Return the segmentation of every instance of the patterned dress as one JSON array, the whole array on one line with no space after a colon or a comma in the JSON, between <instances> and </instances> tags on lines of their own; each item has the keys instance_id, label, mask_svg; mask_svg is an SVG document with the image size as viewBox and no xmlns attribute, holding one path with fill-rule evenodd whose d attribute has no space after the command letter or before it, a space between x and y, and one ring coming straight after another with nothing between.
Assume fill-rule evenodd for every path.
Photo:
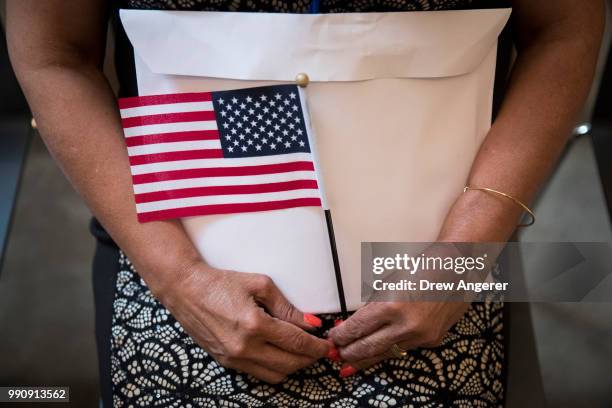
<instances>
[{"instance_id":1,"label":"patterned dress","mask_svg":"<svg viewBox=\"0 0 612 408\"><path fill-rule=\"evenodd\" d=\"M452 328L438 347L411 350L406 358L387 360L347 378L339 378L340 363L322 359L310 367L300 370L279 385L270 385L243 373L222 367L187 335L166 308L155 299L128 259L120 252L114 295L110 341L110 358L113 406L118 407L306 407L339 408L379 407L497 407L503 405L504 371L503 303L473 303L462 319ZM122 8L234 11L309 12L310 0L123 0ZM394 11L458 9L483 7L475 0L322 0L319 12ZM315 334L324 337L338 315L322 315L323 325Z\"/></svg>"}]
</instances>

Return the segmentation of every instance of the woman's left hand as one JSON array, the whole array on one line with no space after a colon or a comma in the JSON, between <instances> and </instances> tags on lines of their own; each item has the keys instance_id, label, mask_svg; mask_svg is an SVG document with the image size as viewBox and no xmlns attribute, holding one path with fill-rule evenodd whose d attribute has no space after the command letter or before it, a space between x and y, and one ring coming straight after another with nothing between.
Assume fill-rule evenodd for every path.
<instances>
[{"instance_id":1,"label":"woman's left hand","mask_svg":"<svg viewBox=\"0 0 612 408\"><path fill-rule=\"evenodd\" d=\"M451 327L462 317L469 307L469 302L386 302L384 303L369 303L358 310L349 318L331 330L329 337L338 348L340 358L346 362L340 372L340 377L346 377L388 358L396 357L390 349L395 344L405 351L419 347L432 347L438 345Z\"/></svg>"}]
</instances>

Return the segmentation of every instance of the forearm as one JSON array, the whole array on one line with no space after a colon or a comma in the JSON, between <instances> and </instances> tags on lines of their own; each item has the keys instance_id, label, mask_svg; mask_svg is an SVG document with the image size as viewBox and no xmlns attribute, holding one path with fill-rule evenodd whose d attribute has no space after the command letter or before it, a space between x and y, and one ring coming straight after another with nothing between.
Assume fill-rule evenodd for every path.
<instances>
[{"instance_id":1,"label":"forearm","mask_svg":"<svg viewBox=\"0 0 612 408\"><path fill-rule=\"evenodd\" d=\"M40 129L41 135L56 160L96 217L98 218L121 248L129 255L153 290L160 290L180 277L176 275L189 270L191 265L199 259L197 252L179 222L170 221L139 223L136 217L128 159L115 100L111 90L101 71L89 64L46 64L40 67L31 67L17 63L17 73Z\"/></svg>"},{"instance_id":2,"label":"forearm","mask_svg":"<svg viewBox=\"0 0 612 408\"><path fill-rule=\"evenodd\" d=\"M509 84L505 99L498 116L475 158L467 184L476 187L489 187L506 193L527 204L532 199L554 165L564 146L590 87L598 52L600 35L596 32L586 39L570 29L562 36L555 29L555 33L541 32L527 45L520 50ZM469 191L459 196L448 215L439 237L443 241L505 242L512 234L522 213L522 209L509 199L480 191Z\"/></svg>"}]
</instances>

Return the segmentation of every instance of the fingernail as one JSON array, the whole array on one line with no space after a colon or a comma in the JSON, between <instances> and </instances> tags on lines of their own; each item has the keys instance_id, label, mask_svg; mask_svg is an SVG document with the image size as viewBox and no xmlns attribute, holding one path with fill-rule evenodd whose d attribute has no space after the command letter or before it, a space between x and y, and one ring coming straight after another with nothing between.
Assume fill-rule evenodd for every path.
<instances>
[{"instance_id":1,"label":"fingernail","mask_svg":"<svg viewBox=\"0 0 612 408\"><path fill-rule=\"evenodd\" d=\"M343 320L341 319L336 319L334 322L334 327L336 327L343 323Z\"/></svg>"},{"instance_id":2,"label":"fingernail","mask_svg":"<svg viewBox=\"0 0 612 408\"><path fill-rule=\"evenodd\" d=\"M304 321L309 325L315 327L321 327L322 323L321 319L316 316L312 314L304 313Z\"/></svg>"},{"instance_id":3,"label":"fingernail","mask_svg":"<svg viewBox=\"0 0 612 408\"><path fill-rule=\"evenodd\" d=\"M354 367L350 365L347 363L345 363L342 367L340 371L340 376L341 378L345 378L355 374L358 370Z\"/></svg>"},{"instance_id":4,"label":"fingernail","mask_svg":"<svg viewBox=\"0 0 612 408\"><path fill-rule=\"evenodd\" d=\"M340 355L338 349L334 346L332 346L328 351L326 357L331 360L334 361L339 361L340 359Z\"/></svg>"}]
</instances>

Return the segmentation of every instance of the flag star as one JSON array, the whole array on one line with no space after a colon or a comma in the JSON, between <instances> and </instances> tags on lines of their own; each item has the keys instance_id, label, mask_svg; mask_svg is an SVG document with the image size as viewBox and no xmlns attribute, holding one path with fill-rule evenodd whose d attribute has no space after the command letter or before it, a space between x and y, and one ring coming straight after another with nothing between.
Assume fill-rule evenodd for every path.
<instances>
[{"instance_id":1,"label":"flag star","mask_svg":"<svg viewBox=\"0 0 612 408\"><path fill-rule=\"evenodd\" d=\"M264 126L260 126L259 129L260 132L264 132L265 131L265 127Z\"/></svg>"},{"instance_id":2,"label":"flag star","mask_svg":"<svg viewBox=\"0 0 612 408\"><path fill-rule=\"evenodd\" d=\"M223 126L226 130L229 126L229 124L225 122L224 121Z\"/></svg>"},{"instance_id":3,"label":"flag star","mask_svg":"<svg viewBox=\"0 0 612 408\"><path fill-rule=\"evenodd\" d=\"M248 141L247 139L247 144L250 145L254 144L253 143L253 142L250 138Z\"/></svg>"},{"instance_id":4,"label":"flag star","mask_svg":"<svg viewBox=\"0 0 612 408\"><path fill-rule=\"evenodd\" d=\"M231 146L227 148L229 149L228 150L230 153L233 152L234 148Z\"/></svg>"},{"instance_id":5,"label":"flag star","mask_svg":"<svg viewBox=\"0 0 612 408\"><path fill-rule=\"evenodd\" d=\"M249 103L253 102L252 101L252 98L249 96L246 97L246 102Z\"/></svg>"},{"instance_id":6,"label":"flag star","mask_svg":"<svg viewBox=\"0 0 612 408\"><path fill-rule=\"evenodd\" d=\"M257 132L253 134L253 137L256 139L260 138L259 137L259 132L258 134Z\"/></svg>"},{"instance_id":7,"label":"flag star","mask_svg":"<svg viewBox=\"0 0 612 408\"><path fill-rule=\"evenodd\" d=\"M302 135L303 131L300 129L297 130L298 135Z\"/></svg>"},{"instance_id":8,"label":"flag star","mask_svg":"<svg viewBox=\"0 0 612 408\"><path fill-rule=\"evenodd\" d=\"M226 140L231 141L231 136L230 135L226 135Z\"/></svg>"},{"instance_id":9,"label":"flag star","mask_svg":"<svg viewBox=\"0 0 612 408\"><path fill-rule=\"evenodd\" d=\"M248 116L244 115L245 116L242 116L243 121L245 121L245 123L248 119Z\"/></svg>"},{"instance_id":10,"label":"flag star","mask_svg":"<svg viewBox=\"0 0 612 408\"><path fill-rule=\"evenodd\" d=\"M276 99L279 100L281 99L281 96L278 92L275 96Z\"/></svg>"},{"instance_id":11,"label":"flag star","mask_svg":"<svg viewBox=\"0 0 612 408\"><path fill-rule=\"evenodd\" d=\"M234 112L235 115L238 116L240 112L240 110L239 109L235 109Z\"/></svg>"},{"instance_id":12,"label":"flag star","mask_svg":"<svg viewBox=\"0 0 612 408\"><path fill-rule=\"evenodd\" d=\"M238 99L234 97L233 99L232 97L232 103L235 104L238 102Z\"/></svg>"},{"instance_id":13,"label":"flag star","mask_svg":"<svg viewBox=\"0 0 612 408\"><path fill-rule=\"evenodd\" d=\"M227 120L229 120L229 122L233 123L235 121L234 117L231 117Z\"/></svg>"},{"instance_id":14,"label":"flag star","mask_svg":"<svg viewBox=\"0 0 612 408\"><path fill-rule=\"evenodd\" d=\"M304 147L305 146L305 142L303 141L299 141L299 143L300 147Z\"/></svg>"},{"instance_id":15,"label":"flag star","mask_svg":"<svg viewBox=\"0 0 612 408\"><path fill-rule=\"evenodd\" d=\"M236 126L239 128L242 128L243 126L244 125L240 122L238 122Z\"/></svg>"},{"instance_id":16,"label":"flag star","mask_svg":"<svg viewBox=\"0 0 612 408\"><path fill-rule=\"evenodd\" d=\"M290 101L289 103L289 100L286 99L283 101L284 105L289 105Z\"/></svg>"},{"instance_id":17,"label":"flag star","mask_svg":"<svg viewBox=\"0 0 612 408\"><path fill-rule=\"evenodd\" d=\"M290 129L294 129L295 125L292 123L291 123L288 125Z\"/></svg>"},{"instance_id":18,"label":"flag star","mask_svg":"<svg viewBox=\"0 0 612 408\"><path fill-rule=\"evenodd\" d=\"M260 102L255 102L255 104L254 104L256 108L258 108L262 105L261 104Z\"/></svg>"},{"instance_id":19,"label":"flag star","mask_svg":"<svg viewBox=\"0 0 612 408\"><path fill-rule=\"evenodd\" d=\"M265 121L266 125L270 126L272 122L270 119L268 119Z\"/></svg>"},{"instance_id":20,"label":"flag star","mask_svg":"<svg viewBox=\"0 0 612 408\"><path fill-rule=\"evenodd\" d=\"M269 108L265 107L263 110L264 113L268 113L269 112Z\"/></svg>"},{"instance_id":21,"label":"flag star","mask_svg":"<svg viewBox=\"0 0 612 408\"><path fill-rule=\"evenodd\" d=\"M297 121L298 123L301 122L301 121L299 117L297 117L294 119L296 123Z\"/></svg>"},{"instance_id":22,"label":"flag star","mask_svg":"<svg viewBox=\"0 0 612 408\"><path fill-rule=\"evenodd\" d=\"M240 145L238 144L240 143L236 140L234 140L233 144L236 146Z\"/></svg>"},{"instance_id":23,"label":"flag star","mask_svg":"<svg viewBox=\"0 0 612 408\"><path fill-rule=\"evenodd\" d=\"M264 137L262 140L263 145L264 144L267 144L268 140L268 139Z\"/></svg>"},{"instance_id":24,"label":"flag star","mask_svg":"<svg viewBox=\"0 0 612 408\"><path fill-rule=\"evenodd\" d=\"M224 117L228 114L227 113L226 111L222 111L221 114L222 117Z\"/></svg>"},{"instance_id":25,"label":"flag star","mask_svg":"<svg viewBox=\"0 0 612 408\"><path fill-rule=\"evenodd\" d=\"M282 143L282 139L279 135L278 137L277 135L276 140L278 143Z\"/></svg>"},{"instance_id":26,"label":"flag star","mask_svg":"<svg viewBox=\"0 0 612 408\"><path fill-rule=\"evenodd\" d=\"M282 132L284 136L287 136L289 132L287 131L289 130L284 129Z\"/></svg>"},{"instance_id":27,"label":"flag star","mask_svg":"<svg viewBox=\"0 0 612 408\"><path fill-rule=\"evenodd\" d=\"M233 128L229 131L233 134L236 134L237 132L238 131L234 128Z\"/></svg>"},{"instance_id":28,"label":"flag star","mask_svg":"<svg viewBox=\"0 0 612 408\"><path fill-rule=\"evenodd\" d=\"M241 150L244 152L248 151L247 150L247 146L241 146Z\"/></svg>"},{"instance_id":29,"label":"flag star","mask_svg":"<svg viewBox=\"0 0 612 408\"><path fill-rule=\"evenodd\" d=\"M285 147L288 148L291 146L291 143L288 141L284 143Z\"/></svg>"},{"instance_id":30,"label":"flag star","mask_svg":"<svg viewBox=\"0 0 612 408\"><path fill-rule=\"evenodd\" d=\"M240 134L239 136L240 140L244 140L245 136L244 134Z\"/></svg>"},{"instance_id":31,"label":"flag star","mask_svg":"<svg viewBox=\"0 0 612 408\"><path fill-rule=\"evenodd\" d=\"M273 119L275 119L279 116L278 115L277 113L273 113L272 116Z\"/></svg>"},{"instance_id":32,"label":"flag star","mask_svg":"<svg viewBox=\"0 0 612 408\"><path fill-rule=\"evenodd\" d=\"M292 112L288 111L287 113L286 111L286 116L289 117L290 117L294 114Z\"/></svg>"},{"instance_id":33,"label":"flag star","mask_svg":"<svg viewBox=\"0 0 612 408\"><path fill-rule=\"evenodd\" d=\"M250 122L251 126L254 127L257 125L257 122L254 120Z\"/></svg>"},{"instance_id":34,"label":"flag star","mask_svg":"<svg viewBox=\"0 0 612 408\"><path fill-rule=\"evenodd\" d=\"M263 115L259 114L257 116L258 121L259 120L263 120Z\"/></svg>"},{"instance_id":35,"label":"flag star","mask_svg":"<svg viewBox=\"0 0 612 408\"><path fill-rule=\"evenodd\" d=\"M280 112L284 111L284 107L280 106L278 108L279 113Z\"/></svg>"},{"instance_id":36,"label":"flag star","mask_svg":"<svg viewBox=\"0 0 612 408\"><path fill-rule=\"evenodd\" d=\"M245 109L246 107L247 106L243 103L242 103L239 105L241 109Z\"/></svg>"},{"instance_id":37,"label":"flag star","mask_svg":"<svg viewBox=\"0 0 612 408\"><path fill-rule=\"evenodd\" d=\"M270 148L272 149L276 149L276 144L272 143L271 145L270 143Z\"/></svg>"},{"instance_id":38,"label":"flag star","mask_svg":"<svg viewBox=\"0 0 612 408\"><path fill-rule=\"evenodd\" d=\"M274 130L276 131L280 130L280 126L277 124L274 125Z\"/></svg>"},{"instance_id":39,"label":"flag star","mask_svg":"<svg viewBox=\"0 0 612 408\"><path fill-rule=\"evenodd\" d=\"M245 131L245 133L251 133L251 128L246 128Z\"/></svg>"},{"instance_id":40,"label":"flag star","mask_svg":"<svg viewBox=\"0 0 612 408\"><path fill-rule=\"evenodd\" d=\"M293 92L292 91L289 95L289 96L291 99L295 99L296 98L296 94Z\"/></svg>"},{"instance_id":41,"label":"flag star","mask_svg":"<svg viewBox=\"0 0 612 408\"><path fill-rule=\"evenodd\" d=\"M251 115L253 115L255 111L252 109L252 108L248 110L248 113Z\"/></svg>"},{"instance_id":42,"label":"flag star","mask_svg":"<svg viewBox=\"0 0 612 408\"><path fill-rule=\"evenodd\" d=\"M281 118L280 121L280 123L285 124L286 123L286 119L285 118Z\"/></svg>"},{"instance_id":43,"label":"flag star","mask_svg":"<svg viewBox=\"0 0 612 408\"><path fill-rule=\"evenodd\" d=\"M255 146L256 150L259 151L261 150L262 146L258 144L258 145Z\"/></svg>"},{"instance_id":44,"label":"flag star","mask_svg":"<svg viewBox=\"0 0 612 408\"><path fill-rule=\"evenodd\" d=\"M222 105L223 103L224 105L224 100L223 98L219 98L218 101L218 103Z\"/></svg>"},{"instance_id":45,"label":"flag star","mask_svg":"<svg viewBox=\"0 0 612 408\"><path fill-rule=\"evenodd\" d=\"M293 111L298 111L298 107L295 105L293 105L292 108Z\"/></svg>"},{"instance_id":46,"label":"flag star","mask_svg":"<svg viewBox=\"0 0 612 408\"><path fill-rule=\"evenodd\" d=\"M271 137L275 134L271 131L268 131L267 133L269 137Z\"/></svg>"},{"instance_id":47,"label":"flag star","mask_svg":"<svg viewBox=\"0 0 612 408\"><path fill-rule=\"evenodd\" d=\"M292 141L296 141L297 140L297 136L296 135L292 135L291 138Z\"/></svg>"},{"instance_id":48,"label":"flag star","mask_svg":"<svg viewBox=\"0 0 612 408\"><path fill-rule=\"evenodd\" d=\"M270 106L274 106L277 104L272 100L269 102Z\"/></svg>"}]
</instances>

